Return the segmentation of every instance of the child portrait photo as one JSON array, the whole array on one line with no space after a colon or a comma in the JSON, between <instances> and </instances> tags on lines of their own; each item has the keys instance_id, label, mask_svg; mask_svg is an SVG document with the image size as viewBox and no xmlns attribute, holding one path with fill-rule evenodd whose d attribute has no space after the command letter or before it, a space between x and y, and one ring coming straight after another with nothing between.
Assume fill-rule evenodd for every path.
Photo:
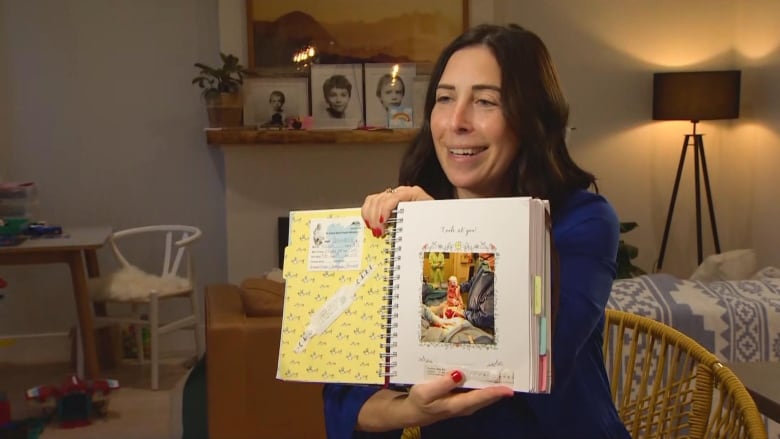
<instances>
[{"instance_id":1,"label":"child portrait photo","mask_svg":"<svg viewBox=\"0 0 780 439\"><path fill-rule=\"evenodd\" d=\"M312 115L315 128L326 129L353 129L363 125L363 97L362 64L314 64L311 68L311 74Z\"/></svg>"},{"instance_id":2,"label":"child portrait photo","mask_svg":"<svg viewBox=\"0 0 780 439\"><path fill-rule=\"evenodd\" d=\"M402 64L382 63L365 64L366 102L366 124L371 126L388 127L412 127L414 95L414 82L416 74L415 64L411 63Z\"/></svg>"},{"instance_id":3,"label":"child portrait photo","mask_svg":"<svg viewBox=\"0 0 780 439\"><path fill-rule=\"evenodd\" d=\"M277 129L289 127L291 121L296 120L308 115L308 86L306 78L294 78L252 78L244 80L244 126L255 126L259 129Z\"/></svg>"}]
</instances>

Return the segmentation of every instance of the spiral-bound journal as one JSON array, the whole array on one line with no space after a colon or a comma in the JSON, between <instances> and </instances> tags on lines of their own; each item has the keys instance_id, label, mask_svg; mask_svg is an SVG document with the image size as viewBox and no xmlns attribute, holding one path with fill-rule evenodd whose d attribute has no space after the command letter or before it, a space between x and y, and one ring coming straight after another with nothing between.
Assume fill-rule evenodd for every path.
<instances>
[{"instance_id":1,"label":"spiral-bound journal","mask_svg":"<svg viewBox=\"0 0 780 439\"><path fill-rule=\"evenodd\" d=\"M465 373L465 387L476 388L501 384L522 392L545 393L551 389L551 331L550 231L548 202L526 197L400 202L383 237L377 239L365 225L358 208L300 211L291 211L289 237L284 260L285 296L277 378L282 380L358 384L413 384L456 368Z\"/></svg>"}]
</instances>

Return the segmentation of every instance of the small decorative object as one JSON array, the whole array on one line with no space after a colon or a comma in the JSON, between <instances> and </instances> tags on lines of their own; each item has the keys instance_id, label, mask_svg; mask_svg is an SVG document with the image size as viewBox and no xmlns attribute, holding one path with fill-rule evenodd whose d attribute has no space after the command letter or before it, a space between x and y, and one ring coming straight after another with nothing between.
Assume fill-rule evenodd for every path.
<instances>
[{"instance_id":1,"label":"small decorative object","mask_svg":"<svg viewBox=\"0 0 780 439\"><path fill-rule=\"evenodd\" d=\"M644 270L632 263L632 260L638 256L638 249L637 247L627 243L622 239L620 239L618 247L617 260L617 278L622 279L635 277L640 275L647 274ZM620 232L621 234L629 232L639 225L635 222L620 222Z\"/></svg>"},{"instance_id":2,"label":"small decorative object","mask_svg":"<svg viewBox=\"0 0 780 439\"><path fill-rule=\"evenodd\" d=\"M203 90L202 94L206 102L210 127L234 127L242 125L243 109L243 101L240 93L244 75L248 73L240 63L237 57L231 54L219 53L223 66L215 68L201 63L195 63L194 66L200 69L200 74L192 79L192 84L196 84Z\"/></svg>"},{"instance_id":3,"label":"small decorative object","mask_svg":"<svg viewBox=\"0 0 780 439\"><path fill-rule=\"evenodd\" d=\"M393 120L391 112L399 114L394 127L412 127L412 109L414 98L414 81L416 73L416 64L402 64L376 63L365 65L366 101L366 124L370 126L390 127ZM396 123L402 120L404 116L409 116L408 122Z\"/></svg>"},{"instance_id":4,"label":"small decorative object","mask_svg":"<svg viewBox=\"0 0 780 439\"><path fill-rule=\"evenodd\" d=\"M313 64L311 68L311 92L312 112L315 128L332 129L354 129L363 125L363 99L362 65L358 64Z\"/></svg>"}]
</instances>

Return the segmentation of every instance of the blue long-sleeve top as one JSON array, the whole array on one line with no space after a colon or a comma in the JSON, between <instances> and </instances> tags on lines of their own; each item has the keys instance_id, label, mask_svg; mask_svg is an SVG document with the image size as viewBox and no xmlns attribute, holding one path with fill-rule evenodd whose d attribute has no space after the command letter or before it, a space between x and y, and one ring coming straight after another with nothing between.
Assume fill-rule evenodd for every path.
<instances>
[{"instance_id":1,"label":"blue long-sleeve top","mask_svg":"<svg viewBox=\"0 0 780 439\"><path fill-rule=\"evenodd\" d=\"M555 207L552 220L553 241L558 253L560 273L559 285L560 297L553 337L553 381L551 394L531 394L517 393L469 416L448 419L422 428L422 438L476 438L625 439L630 437L618 416L611 398L602 353L604 312L616 271L616 255L619 236L619 223L614 210L602 196L582 190L572 193L565 202ZM330 439L363 438L400 438L401 430L382 433L354 432L361 406L380 388L374 387L329 384L325 386L323 393L327 434Z\"/></svg>"}]
</instances>

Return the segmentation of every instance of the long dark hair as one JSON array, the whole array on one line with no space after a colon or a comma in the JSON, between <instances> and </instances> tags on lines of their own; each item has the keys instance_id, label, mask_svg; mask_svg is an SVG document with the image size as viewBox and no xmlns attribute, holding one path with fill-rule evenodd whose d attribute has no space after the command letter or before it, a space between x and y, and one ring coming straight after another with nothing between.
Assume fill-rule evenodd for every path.
<instances>
[{"instance_id":1,"label":"long dark hair","mask_svg":"<svg viewBox=\"0 0 780 439\"><path fill-rule=\"evenodd\" d=\"M430 117L434 106L437 87L449 59L457 51L468 46L483 45L491 51L501 70L501 94L503 115L518 140L519 151L511 168L514 195L549 199L552 209L574 189L586 189L595 183L595 177L578 166L569 155L565 140L569 111L568 104L563 96L555 70L545 45L537 35L517 25L511 24L506 26L494 25L479 25L465 32L444 49L434 67L427 90L423 122L420 131L403 156L399 174L399 185L418 185L436 199L454 198L454 190L436 157L430 125Z\"/></svg>"}]
</instances>

